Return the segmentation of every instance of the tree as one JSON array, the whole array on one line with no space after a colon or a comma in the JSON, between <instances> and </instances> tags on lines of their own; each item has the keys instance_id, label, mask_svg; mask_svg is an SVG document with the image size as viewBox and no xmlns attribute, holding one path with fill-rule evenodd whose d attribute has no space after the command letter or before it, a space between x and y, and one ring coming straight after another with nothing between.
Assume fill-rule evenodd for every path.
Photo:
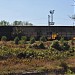
<instances>
[{"instance_id":1,"label":"tree","mask_svg":"<svg viewBox=\"0 0 75 75\"><path fill-rule=\"evenodd\" d=\"M19 25L23 25L23 22L21 21L14 21L13 24L14 26Z\"/></svg>"},{"instance_id":2,"label":"tree","mask_svg":"<svg viewBox=\"0 0 75 75\"><path fill-rule=\"evenodd\" d=\"M33 26L33 24L28 22L29 21L24 22L26 21L23 21L23 25L26 26Z\"/></svg>"},{"instance_id":3,"label":"tree","mask_svg":"<svg viewBox=\"0 0 75 75\"><path fill-rule=\"evenodd\" d=\"M24 22L26 21L14 21L13 24L14 26L19 25L30 26L34 25L33 24L28 22L29 21Z\"/></svg>"},{"instance_id":4,"label":"tree","mask_svg":"<svg viewBox=\"0 0 75 75\"><path fill-rule=\"evenodd\" d=\"M3 20L0 22L0 26L8 26L9 24L10 23L4 20Z\"/></svg>"},{"instance_id":5,"label":"tree","mask_svg":"<svg viewBox=\"0 0 75 75\"><path fill-rule=\"evenodd\" d=\"M23 31L22 27L15 27L14 29L14 33L13 31L12 36L19 36L17 37L21 38Z\"/></svg>"}]
</instances>

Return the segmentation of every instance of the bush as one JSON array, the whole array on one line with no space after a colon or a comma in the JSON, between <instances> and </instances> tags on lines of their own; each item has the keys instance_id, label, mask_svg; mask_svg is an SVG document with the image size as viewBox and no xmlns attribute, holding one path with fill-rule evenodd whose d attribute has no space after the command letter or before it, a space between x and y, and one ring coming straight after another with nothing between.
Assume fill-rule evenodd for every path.
<instances>
[{"instance_id":1,"label":"bush","mask_svg":"<svg viewBox=\"0 0 75 75\"><path fill-rule=\"evenodd\" d=\"M45 47L43 43L42 42L38 44L36 43L34 43L29 46L29 48L41 49L45 49Z\"/></svg>"},{"instance_id":2,"label":"bush","mask_svg":"<svg viewBox=\"0 0 75 75\"><path fill-rule=\"evenodd\" d=\"M22 36L20 41L18 42L21 44L25 44L27 40L27 37L26 36Z\"/></svg>"},{"instance_id":3,"label":"bush","mask_svg":"<svg viewBox=\"0 0 75 75\"><path fill-rule=\"evenodd\" d=\"M30 44L31 44L35 43L35 39L36 38L32 37L30 39Z\"/></svg>"},{"instance_id":4,"label":"bush","mask_svg":"<svg viewBox=\"0 0 75 75\"><path fill-rule=\"evenodd\" d=\"M40 41L46 42L47 41L46 37L42 36L41 38L40 36Z\"/></svg>"},{"instance_id":5,"label":"bush","mask_svg":"<svg viewBox=\"0 0 75 75\"><path fill-rule=\"evenodd\" d=\"M17 37L16 36L14 40L15 44L18 44L19 42L19 38Z\"/></svg>"},{"instance_id":6,"label":"bush","mask_svg":"<svg viewBox=\"0 0 75 75\"><path fill-rule=\"evenodd\" d=\"M69 42L61 42L63 43L60 42L59 44L58 40L56 40L52 42L51 47L56 49L60 51L69 50L70 46L68 43Z\"/></svg>"},{"instance_id":7,"label":"bush","mask_svg":"<svg viewBox=\"0 0 75 75\"><path fill-rule=\"evenodd\" d=\"M61 36L60 42L61 44L65 41L63 36L62 38Z\"/></svg>"},{"instance_id":8,"label":"bush","mask_svg":"<svg viewBox=\"0 0 75 75\"><path fill-rule=\"evenodd\" d=\"M24 44L27 43L23 40L20 40L19 43L20 44Z\"/></svg>"},{"instance_id":9,"label":"bush","mask_svg":"<svg viewBox=\"0 0 75 75\"><path fill-rule=\"evenodd\" d=\"M51 45L51 47L57 49L57 50L61 50L60 44L59 44L58 40L54 40Z\"/></svg>"},{"instance_id":10,"label":"bush","mask_svg":"<svg viewBox=\"0 0 75 75\"><path fill-rule=\"evenodd\" d=\"M26 36L22 36L21 39L22 40L23 40L27 41L27 37Z\"/></svg>"},{"instance_id":11,"label":"bush","mask_svg":"<svg viewBox=\"0 0 75 75\"><path fill-rule=\"evenodd\" d=\"M38 46L39 49L45 49L45 47L43 43L41 42Z\"/></svg>"},{"instance_id":12,"label":"bush","mask_svg":"<svg viewBox=\"0 0 75 75\"><path fill-rule=\"evenodd\" d=\"M2 36L1 41L6 41L7 39L7 37L6 36Z\"/></svg>"},{"instance_id":13,"label":"bush","mask_svg":"<svg viewBox=\"0 0 75 75\"><path fill-rule=\"evenodd\" d=\"M17 57L21 59L21 58L25 58L26 56L26 54L22 52L18 54L17 53Z\"/></svg>"},{"instance_id":14,"label":"bush","mask_svg":"<svg viewBox=\"0 0 75 75\"><path fill-rule=\"evenodd\" d=\"M62 50L69 50L70 46L69 46L68 42L64 42L62 46L60 46L64 49Z\"/></svg>"}]
</instances>

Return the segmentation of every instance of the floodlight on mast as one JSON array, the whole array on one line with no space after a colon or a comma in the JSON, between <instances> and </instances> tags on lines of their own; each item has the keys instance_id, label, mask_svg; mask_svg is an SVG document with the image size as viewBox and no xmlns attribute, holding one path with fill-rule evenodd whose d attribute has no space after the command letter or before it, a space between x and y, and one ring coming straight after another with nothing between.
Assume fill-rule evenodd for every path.
<instances>
[{"instance_id":1,"label":"floodlight on mast","mask_svg":"<svg viewBox=\"0 0 75 75\"><path fill-rule=\"evenodd\" d=\"M50 15L48 15L48 25L51 26L49 25L54 25L53 19L53 15L55 10L50 10L49 13L50 11ZM50 20L51 20L51 21L50 22Z\"/></svg>"}]
</instances>

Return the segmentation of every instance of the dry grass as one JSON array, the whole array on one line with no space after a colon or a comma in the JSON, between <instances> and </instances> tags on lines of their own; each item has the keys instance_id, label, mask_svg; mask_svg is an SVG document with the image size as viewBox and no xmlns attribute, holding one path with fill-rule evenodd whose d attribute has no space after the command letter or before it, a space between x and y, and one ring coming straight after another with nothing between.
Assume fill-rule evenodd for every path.
<instances>
[{"instance_id":1,"label":"dry grass","mask_svg":"<svg viewBox=\"0 0 75 75\"><path fill-rule=\"evenodd\" d=\"M19 71L37 71L35 70L39 71L46 70L51 70L57 68L58 70L58 67L59 61L49 61L42 59L25 59L11 58L13 59L9 59L0 61L0 72L9 72L16 71L14 72Z\"/></svg>"},{"instance_id":2,"label":"dry grass","mask_svg":"<svg viewBox=\"0 0 75 75\"><path fill-rule=\"evenodd\" d=\"M70 67L75 67L75 56L74 56L72 57L71 57L68 59L67 59L66 63L67 62Z\"/></svg>"},{"instance_id":3,"label":"dry grass","mask_svg":"<svg viewBox=\"0 0 75 75\"><path fill-rule=\"evenodd\" d=\"M10 58L6 60L1 60L0 63L0 73L7 72L14 72L27 71L33 71L37 70L38 71L47 70L60 69L61 69L60 64L61 63L60 60L55 60L51 61L53 60L41 59L34 59L36 58L26 59L27 58L23 59L19 59L15 57L11 58ZM8 42L0 42L0 46L4 46L3 45L8 47L9 48L13 49L14 50L18 48L22 50L26 49L28 45L29 44L20 45L22 44L16 45L12 42L14 41L10 41ZM63 62L68 62L66 63L72 67L75 67L75 57L71 57L67 59ZM44 45L48 47L50 46L51 42L47 41L49 42L44 42ZM38 41L37 43L39 43Z\"/></svg>"}]
</instances>

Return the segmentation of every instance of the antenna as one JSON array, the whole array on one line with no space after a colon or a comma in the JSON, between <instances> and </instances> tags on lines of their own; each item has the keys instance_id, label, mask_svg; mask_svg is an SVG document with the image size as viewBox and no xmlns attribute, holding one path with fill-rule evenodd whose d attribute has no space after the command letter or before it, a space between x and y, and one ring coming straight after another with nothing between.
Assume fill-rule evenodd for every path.
<instances>
[{"instance_id":1,"label":"antenna","mask_svg":"<svg viewBox=\"0 0 75 75\"><path fill-rule=\"evenodd\" d=\"M49 25L54 25L53 19L53 15L55 10L50 10L49 13L50 11L50 15L48 15L48 25L51 26ZM50 20L51 17L51 22Z\"/></svg>"}]
</instances>

